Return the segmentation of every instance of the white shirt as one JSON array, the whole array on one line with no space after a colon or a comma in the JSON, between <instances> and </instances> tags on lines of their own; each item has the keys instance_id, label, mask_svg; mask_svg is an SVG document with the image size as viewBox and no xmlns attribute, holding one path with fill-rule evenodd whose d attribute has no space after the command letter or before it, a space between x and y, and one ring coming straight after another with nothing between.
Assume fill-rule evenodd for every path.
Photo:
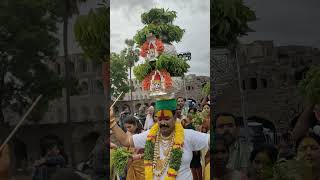
<instances>
[{"instance_id":1,"label":"white shirt","mask_svg":"<svg viewBox=\"0 0 320 180\"><path fill-rule=\"evenodd\" d=\"M146 118L145 125L144 124L144 129L147 130L152 129L150 128L154 125L154 121L151 115L148 114Z\"/></svg>"},{"instance_id":2,"label":"white shirt","mask_svg":"<svg viewBox=\"0 0 320 180\"><path fill-rule=\"evenodd\" d=\"M184 129L184 143L182 160L180 168L177 175L176 180L192 180L193 178L192 173L190 168L190 164L193 156L193 151L199 151L206 148L209 148L209 144L210 134L207 134L196 131L189 129ZM139 148L144 148L149 130L142 133L133 135L133 139L134 147ZM169 167L167 167L164 173L159 179L163 180L167 173ZM160 148L160 156L162 160L163 158L163 150L161 146ZM156 177L153 178L156 179Z\"/></svg>"}]
</instances>

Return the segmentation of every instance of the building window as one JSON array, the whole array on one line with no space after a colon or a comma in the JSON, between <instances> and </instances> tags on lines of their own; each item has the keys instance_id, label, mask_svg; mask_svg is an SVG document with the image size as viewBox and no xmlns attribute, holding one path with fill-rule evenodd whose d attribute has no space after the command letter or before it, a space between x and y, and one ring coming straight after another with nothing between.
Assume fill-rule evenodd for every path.
<instances>
[{"instance_id":1,"label":"building window","mask_svg":"<svg viewBox=\"0 0 320 180\"><path fill-rule=\"evenodd\" d=\"M246 88L245 80L242 80L242 89L245 90Z\"/></svg>"},{"instance_id":2,"label":"building window","mask_svg":"<svg viewBox=\"0 0 320 180\"><path fill-rule=\"evenodd\" d=\"M88 94L88 83L86 82L82 82L80 86L80 90L82 95L84 95Z\"/></svg>"},{"instance_id":3,"label":"building window","mask_svg":"<svg viewBox=\"0 0 320 180\"><path fill-rule=\"evenodd\" d=\"M61 72L61 67L59 63L57 63L56 66L56 71L60 76Z\"/></svg>"},{"instance_id":4,"label":"building window","mask_svg":"<svg viewBox=\"0 0 320 180\"><path fill-rule=\"evenodd\" d=\"M103 84L101 80L97 80L96 83L97 90L100 92L103 92L104 88Z\"/></svg>"},{"instance_id":5,"label":"building window","mask_svg":"<svg viewBox=\"0 0 320 180\"><path fill-rule=\"evenodd\" d=\"M257 89L257 79L255 78L250 78L250 83L251 89L255 89L253 90Z\"/></svg>"},{"instance_id":6,"label":"building window","mask_svg":"<svg viewBox=\"0 0 320 180\"><path fill-rule=\"evenodd\" d=\"M72 62L70 62L70 68L69 66L70 70L70 73L75 73L75 64Z\"/></svg>"},{"instance_id":7,"label":"building window","mask_svg":"<svg viewBox=\"0 0 320 180\"><path fill-rule=\"evenodd\" d=\"M82 73L83 72L87 72L88 71L88 67L86 62L83 61L81 64Z\"/></svg>"},{"instance_id":8,"label":"building window","mask_svg":"<svg viewBox=\"0 0 320 180\"><path fill-rule=\"evenodd\" d=\"M262 88L267 88L267 80L265 79L261 79L261 82Z\"/></svg>"}]
</instances>

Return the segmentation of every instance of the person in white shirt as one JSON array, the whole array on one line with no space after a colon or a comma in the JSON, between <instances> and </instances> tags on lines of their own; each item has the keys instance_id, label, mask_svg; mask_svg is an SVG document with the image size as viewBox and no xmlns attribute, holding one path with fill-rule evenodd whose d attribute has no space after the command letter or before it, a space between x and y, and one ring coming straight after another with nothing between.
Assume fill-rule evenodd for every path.
<instances>
[{"instance_id":1,"label":"person in white shirt","mask_svg":"<svg viewBox=\"0 0 320 180\"><path fill-rule=\"evenodd\" d=\"M154 113L154 107L152 106L150 106L147 110L146 120L144 126L144 130L149 130L154 124L154 117L153 119Z\"/></svg>"},{"instance_id":2,"label":"person in white shirt","mask_svg":"<svg viewBox=\"0 0 320 180\"><path fill-rule=\"evenodd\" d=\"M179 121L177 121L175 112L177 105L175 98L168 100L160 100L156 102L155 115L157 121L151 129L140 134L136 134L132 136L128 136L122 129L117 126L116 120L112 109L110 113L110 126L115 136L123 146L139 148L144 148L145 150L144 164L145 164L146 179L163 180L167 177L172 177L177 180L191 180L193 179L190 167L193 151L199 151L203 149L209 148L210 139L210 135L189 129L184 129Z\"/></svg>"}]
</instances>

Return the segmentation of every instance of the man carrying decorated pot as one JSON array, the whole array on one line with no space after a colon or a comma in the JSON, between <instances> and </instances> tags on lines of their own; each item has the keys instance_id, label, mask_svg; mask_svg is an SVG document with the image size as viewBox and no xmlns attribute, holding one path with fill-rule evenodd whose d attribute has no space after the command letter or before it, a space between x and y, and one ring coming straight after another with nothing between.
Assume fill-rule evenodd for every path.
<instances>
[{"instance_id":1,"label":"man carrying decorated pot","mask_svg":"<svg viewBox=\"0 0 320 180\"><path fill-rule=\"evenodd\" d=\"M176 99L163 99L157 101L155 107L155 118L158 122L154 124L151 129L140 134L136 134L132 136L128 136L117 124L117 122L112 109L110 115L110 126L115 136L121 144L127 147L144 148L144 157L145 179L148 180L167 180L171 179L182 180L191 180L193 179L190 165L193 151L199 151L209 147L210 139L210 135L189 129L184 129L179 121L176 121L176 115L175 113L177 105Z\"/></svg>"}]
</instances>

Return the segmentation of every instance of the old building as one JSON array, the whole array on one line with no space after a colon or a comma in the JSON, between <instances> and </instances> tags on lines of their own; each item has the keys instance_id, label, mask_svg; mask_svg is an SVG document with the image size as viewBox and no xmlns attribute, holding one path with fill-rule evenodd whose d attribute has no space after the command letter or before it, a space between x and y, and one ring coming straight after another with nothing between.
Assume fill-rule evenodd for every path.
<instances>
[{"instance_id":1,"label":"old building","mask_svg":"<svg viewBox=\"0 0 320 180\"><path fill-rule=\"evenodd\" d=\"M246 119L255 116L273 123L278 131L281 132L288 128L289 124L293 118L302 112L303 100L297 89L297 85L304 75L313 64L319 64L320 50L311 47L299 46L283 46L275 47L272 41L256 41L250 44L241 45L233 56L226 50L213 50L213 60L211 64L211 71L214 75L214 85L216 96L216 103L215 108L216 112L230 112L242 117L244 112Z\"/></svg>"},{"instance_id":2,"label":"old building","mask_svg":"<svg viewBox=\"0 0 320 180\"><path fill-rule=\"evenodd\" d=\"M50 102L48 110L42 119L27 119L22 127L17 132L13 141L18 149L15 153L17 169L32 165L33 162L41 157L40 141L47 136L54 136L61 141L64 146L66 154L68 155L74 165L84 161L88 160L91 151L96 143L98 137L105 133L104 131L105 125L103 120L104 118L106 99L103 92L102 75L102 66L98 62L83 59L81 54L72 54L70 57L71 64L70 71L71 75L78 79L77 93L71 95L70 99L71 119L71 123L67 125L66 114L65 94L63 90L63 97ZM64 75L64 57L58 57L55 62L48 65L51 68L62 76ZM16 124L21 117L19 117L14 113L8 113L6 114L6 120L10 122L12 127Z\"/></svg>"}]
</instances>

